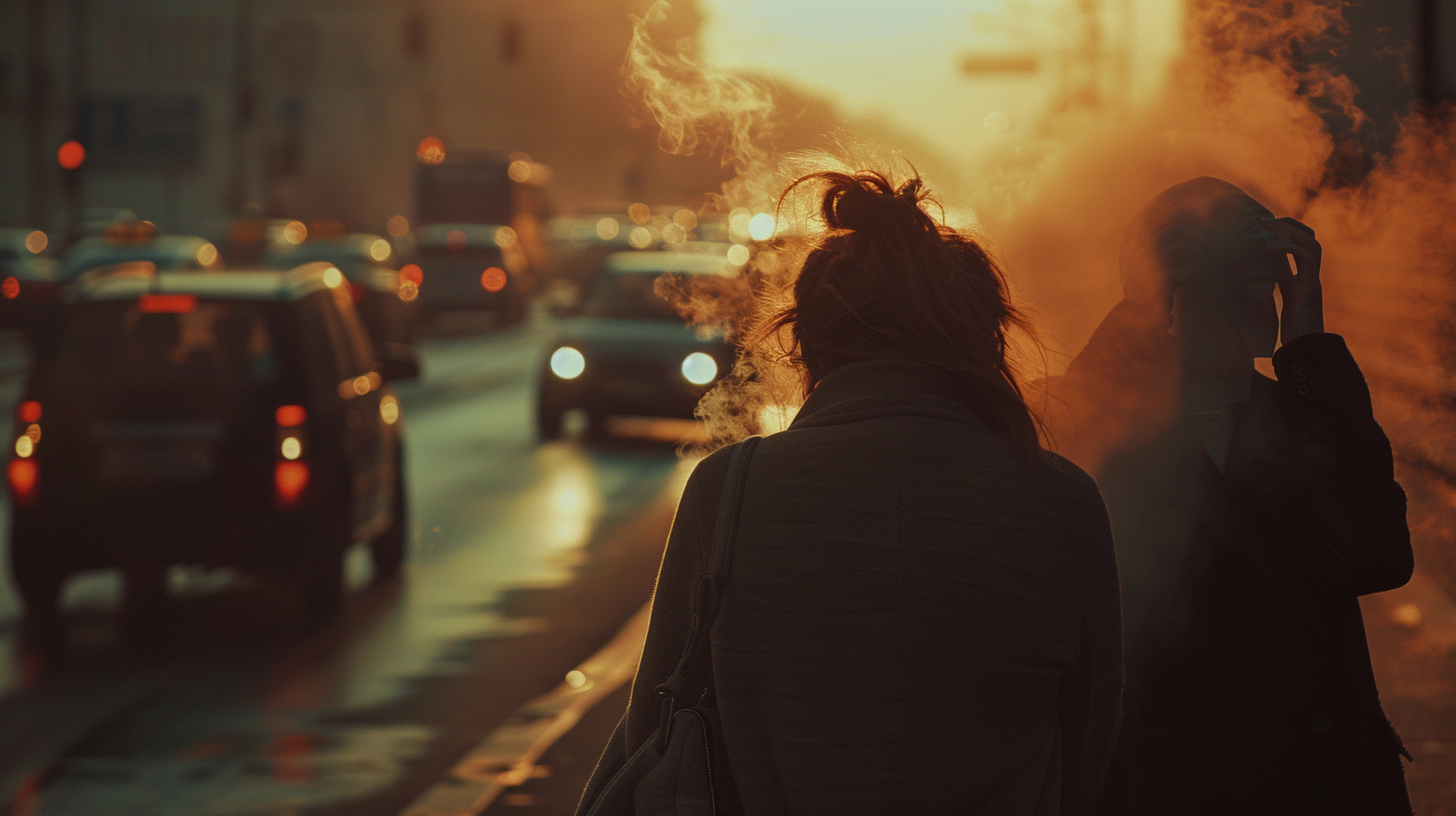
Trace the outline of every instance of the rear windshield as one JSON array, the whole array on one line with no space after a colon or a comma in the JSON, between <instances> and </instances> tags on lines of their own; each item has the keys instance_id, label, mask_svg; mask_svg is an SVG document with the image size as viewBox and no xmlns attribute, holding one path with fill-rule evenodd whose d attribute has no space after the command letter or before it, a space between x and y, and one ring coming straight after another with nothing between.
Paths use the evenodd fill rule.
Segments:
<instances>
[{"instance_id":1,"label":"rear windshield","mask_svg":"<svg viewBox=\"0 0 1456 816\"><path fill-rule=\"evenodd\" d=\"M661 297L654 292L654 283L661 275L655 272L645 273L603 273L596 278L589 291L584 306L584 314L591 317L613 318L618 319L658 320L682 322L682 317Z\"/></svg>"},{"instance_id":2,"label":"rear windshield","mask_svg":"<svg viewBox=\"0 0 1456 816\"><path fill-rule=\"evenodd\" d=\"M137 302L79 304L69 309L53 362L52 375L58 383L105 387L152 382L193 382L235 386L266 385L277 380L279 364L265 305L231 301L201 301L188 311L142 312Z\"/></svg>"}]
</instances>

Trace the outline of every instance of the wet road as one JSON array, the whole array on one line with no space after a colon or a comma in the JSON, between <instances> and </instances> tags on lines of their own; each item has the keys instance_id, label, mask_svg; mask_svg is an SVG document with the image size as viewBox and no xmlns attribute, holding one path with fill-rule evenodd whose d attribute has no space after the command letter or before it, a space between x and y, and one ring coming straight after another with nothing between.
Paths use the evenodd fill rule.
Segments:
<instances>
[{"instance_id":1,"label":"wet road","mask_svg":"<svg viewBox=\"0 0 1456 816\"><path fill-rule=\"evenodd\" d=\"M174 573L170 615L152 631L129 631L118 614L120 581L110 574L81 575L66 590L68 642L64 661L47 664L21 647L13 586L0 585L0 797L15 813L84 814L398 813L524 703L557 686L573 667L608 641L648 598L673 506L689 469L667 444L620 440L587 448L571 443L536 444L530 422L532 380L544 340L539 328L428 341L421 382L398 389L406 420L413 538L406 575L399 584L372 584L364 552L350 553L350 597L341 619L321 629L306 629L297 596L289 587L222 573ZM15 399L13 386L0 386L5 408Z\"/></svg>"}]
</instances>

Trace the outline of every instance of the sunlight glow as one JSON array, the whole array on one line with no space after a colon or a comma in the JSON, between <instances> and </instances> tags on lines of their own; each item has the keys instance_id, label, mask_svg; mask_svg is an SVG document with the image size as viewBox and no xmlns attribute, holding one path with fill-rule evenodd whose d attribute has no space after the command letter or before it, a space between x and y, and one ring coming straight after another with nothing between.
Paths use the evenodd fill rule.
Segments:
<instances>
[{"instance_id":1,"label":"sunlight glow","mask_svg":"<svg viewBox=\"0 0 1456 816\"><path fill-rule=\"evenodd\" d=\"M1081 51L1089 26L1096 26L1097 66L1111 95L1133 104L1157 94L1181 45L1183 4L1164 0L1129 0L1119 3L1086 4L1077 0L934 0L896 5L892 14L877 4L848 4L831 0L701 0L705 19L702 35L703 54L715 66L786 79L807 92L826 96L848 120L871 120L870 139L908 133L945 157L964 161L1009 135L1035 132L1067 86L1067 80L1086 70Z\"/></svg>"}]
</instances>

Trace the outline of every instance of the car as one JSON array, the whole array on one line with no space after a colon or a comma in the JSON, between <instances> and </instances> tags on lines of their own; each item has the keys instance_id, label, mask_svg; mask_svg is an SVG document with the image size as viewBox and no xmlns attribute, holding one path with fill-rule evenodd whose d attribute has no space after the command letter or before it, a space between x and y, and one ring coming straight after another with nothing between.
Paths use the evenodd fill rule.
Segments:
<instances>
[{"instance_id":1,"label":"car","mask_svg":"<svg viewBox=\"0 0 1456 816\"><path fill-rule=\"evenodd\" d=\"M81 570L118 568L123 572L125 606L165 610L166 576L172 564L233 568L282 577L303 586L306 610L322 619L340 606L345 552L354 542L369 541L376 577L397 576L404 558L405 490L400 405L389 387L391 368L375 361L340 271L324 262L284 271L162 272L146 261L105 268L65 290L54 345L28 373L15 414L7 476L11 503L10 570L30 620L41 633L58 628L60 590L67 577Z\"/></svg>"},{"instance_id":2,"label":"car","mask_svg":"<svg viewBox=\"0 0 1456 816\"><path fill-rule=\"evenodd\" d=\"M370 337L376 359L399 361L418 369L418 359L416 347L417 300L420 289L417 270L399 271L391 242L380 236L364 233L343 234L342 229L333 232L309 227L306 239L299 243L271 242L261 255L259 265L276 269L289 269L304 263L326 261L344 274L360 318Z\"/></svg>"},{"instance_id":3,"label":"car","mask_svg":"<svg viewBox=\"0 0 1456 816\"><path fill-rule=\"evenodd\" d=\"M624 252L607 256L588 289L579 312L560 321L539 368L535 420L541 440L561 438L565 414L576 409L586 413L588 434L602 434L611 415L692 419L698 400L734 365L735 351L721 332L703 332L688 326L667 301L657 294L654 284L664 275L676 277L717 276L727 280L740 273L717 246L699 246L696 250Z\"/></svg>"},{"instance_id":4,"label":"car","mask_svg":"<svg viewBox=\"0 0 1456 816\"><path fill-rule=\"evenodd\" d=\"M61 258L61 280L65 283L73 282L90 270L133 261L145 261L164 271L198 271L223 269L223 258L212 243L199 236L158 234L155 225L147 221L127 221L110 224L103 235L82 238L65 251Z\"/></svg>"},{"instance_id":5,"label":"car","mask_svg":"<svg viewBox=\"0 0 1456 816\"><path fill-rule=\"evenodd\" d=\"M43 231L31 229L0 228L0 329L29 329L36 314L36 307L55 302L60 292L60 268L58 262L46 254L49 240Z\"/></svg>"},{"instance_id":6,"label":"car","mask_svg":"<svg viewBox=\"0 0 1456 816\"><path fill-rule=\"evenodd\" d=\"M429 225L414 231L412 248L406 257L406 268L418 277L418 299L422 309L429 313L488 310L498 312L506 323L514 323L525 317L529 305L530 285L524 258L517 245L514 229L507 227L461 223Z\"/></svg>"}]
</instances>

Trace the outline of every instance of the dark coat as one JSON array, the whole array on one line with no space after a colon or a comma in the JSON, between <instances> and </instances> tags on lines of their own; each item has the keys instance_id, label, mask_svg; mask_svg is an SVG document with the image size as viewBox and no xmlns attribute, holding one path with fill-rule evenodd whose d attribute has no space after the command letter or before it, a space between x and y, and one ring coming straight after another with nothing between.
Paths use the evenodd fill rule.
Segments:
<instances>
[{"instance_id":1,"label":"dark coat","mask_svg":"<svg viewBox=\"0 0 1456 816\"><path fill-rule=\"evenodd\" d=\"M1104 776L1119 717L1121 652L1116 570L1106 513L1093 480L1059 456L1030 457L984 425L935 369L908 362L880 361L843 366L821 381L789 429L761 441L749 471L731 577L711 641L714 676L731 765L747 814L1042 814L1085 811ZM686 636L692 587L704 568L730 449L702 460L686 486L663 560L648 635L629 708L598 769L609 768L644 743L658 724L659 707L652 688L672 672Z\"/></svg>"},{"instance_id":2,"label":"dark coat","mask_svg":"<svg viewBox=\"0 0 1456 816\"><path fill-rule=\"evenodd\" d=\"M1101 809L1115 814L1409 814L1399 753L1403 751L1381 709L1369 659L1358 596L1401 586L1413 572L1404 493L1394 479L1391 447L1372 414L1370 395L1358 367L1338 334L1316 334L1297 339L1275 353L1277 382L1256 374L1251 399L1235 408L1233 438L1223 472L1212 461L1186 415L1175 409L1160 418L1154 406L1136 420L1137 440L1122 447L1106 439L1073 447L1072 458L1094 464L1114 526L1128 625L1127 717ZM1168 392L1138 377L1162 376L1176 383L1176 359L1151 347L1173 344L1162 325L1125 303L1108 317L1055 391L1074 409L1103 416L1108 401L1125 402L1130 394Z\"/></svg>"}]
</instances>

